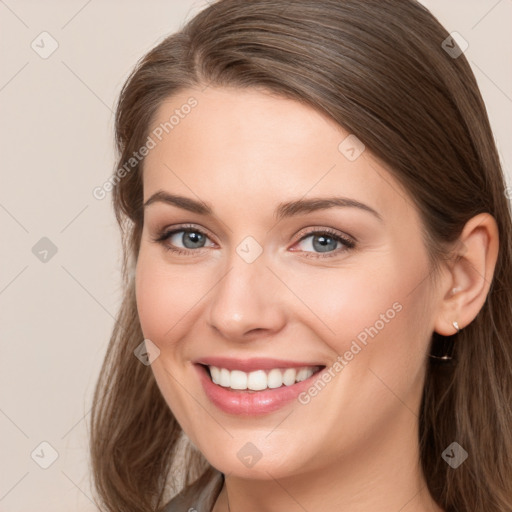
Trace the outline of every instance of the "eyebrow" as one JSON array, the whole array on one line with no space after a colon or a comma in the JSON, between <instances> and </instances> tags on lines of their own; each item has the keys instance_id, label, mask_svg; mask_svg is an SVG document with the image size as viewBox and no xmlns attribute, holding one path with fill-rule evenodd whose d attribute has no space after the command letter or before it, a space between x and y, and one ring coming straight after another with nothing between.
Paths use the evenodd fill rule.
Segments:
<instances>
[{"instance_id":1,"label":"eyebrow","mask_svg":"<svg viewBox=\"0 0 512 512\"><path fill-rule=\"evenodd\" d=\"M381 221L383 220L381 215L374 209L367 205L359 201L344 197L336 197L301 199L280 203L274 212L274 216L278 221L284 218L336 207L351 207L360 209L371 214ZM143 205L144 209L150 205L159 202L171 205L201 215L213 215L213 210L210 204L190 198L178 195L170 194L163 191L158 191L149 198Z\"/></svg>"}]
</instances>

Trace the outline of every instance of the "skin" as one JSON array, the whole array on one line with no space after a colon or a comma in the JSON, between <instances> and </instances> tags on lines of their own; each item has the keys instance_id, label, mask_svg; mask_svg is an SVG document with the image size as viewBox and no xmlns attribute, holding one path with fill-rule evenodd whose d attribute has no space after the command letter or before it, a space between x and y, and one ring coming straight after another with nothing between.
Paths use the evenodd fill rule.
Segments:
<instances>
[{"instance_id":1,"label":"skin","mask_svg":"<svg viewBox=\"0 0 512 512\"><path fill-rule=\"evenodd\" d=\"M227 495L231 512L300 511L440 511L427 491L419 463L418 416L431 332L453 335L455 319L462 329L473 320L485 301L497 257L498 241L496 222L486 213L469 220L456 248L463 257L456 263L446 264L434 282L421 231L421 219L411 200L389 171L366 150L354 161L349 161L337 148L349 133L327 117L308 106L254 89L208 88L183 91L162 104L154 121L155 128L193 95L199 104L146 156L143 175L144 201L160 190L210 203L215 215L205 216L157 201L145 207L144 224L136 272L136 297L143 334L161 350L151 367L164 397L186 434L211 464L227 476L213 512L228 511ZM348 350L358 334L374 324L396 303L402 307L307 406L295 401L276 412L250 418L226 414L208 401L192 363L197 358L216 355L241 358L264 357L323 362L327 367ZM272 212L281 201L339 195L362 202L377 211L381 219L359 208L341 207L305 213L276 222ZM191 224L208 235L203 247L179 255L165 249L165 244L185 249L182 232L161 243L153 241L161 232L184 224ZM326 253L317 251L311 232L330 228L357 241L353 249L333 242ZM264 251L253 263L247 263L235 250L247 236L252 236ZM262 458L250 468L241 463L236 454L248 441L258 448Z\"/></svg>"}]
</instances>

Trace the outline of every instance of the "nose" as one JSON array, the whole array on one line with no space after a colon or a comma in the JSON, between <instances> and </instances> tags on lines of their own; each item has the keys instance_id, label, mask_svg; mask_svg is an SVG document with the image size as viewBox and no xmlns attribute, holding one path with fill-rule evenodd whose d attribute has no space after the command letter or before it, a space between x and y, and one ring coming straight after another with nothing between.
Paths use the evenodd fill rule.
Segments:
<instances>
[{"instance_id":1,"label":"nose","mask_svg":"<svg viewBox=\"0 0 512 512\"><path fill-rule=\"evenodd\" d=\"M209 326L219 335L226 339L241 342L252 340L256 337L265 337L279 332L286 324L285 297L285 286L266 265L266 261L263 255L251 263L245 261L235 253L228 271L213 288L209 306Z\"/></svg>"}]
</instances>

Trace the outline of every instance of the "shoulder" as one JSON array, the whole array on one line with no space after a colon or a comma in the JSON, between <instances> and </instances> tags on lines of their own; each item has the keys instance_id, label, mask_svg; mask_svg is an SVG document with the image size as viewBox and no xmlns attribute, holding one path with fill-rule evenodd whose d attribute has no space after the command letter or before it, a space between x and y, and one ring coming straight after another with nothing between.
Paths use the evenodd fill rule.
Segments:
<instances>
[{"instance_id":1,"label":"shoulder","mask_svg":"<svg viewBox=\"0 0 512 512\"><path fill-rule=\"evenodd\" d=\"M224 475L211 466L202 476L171 499L159 512L211 512L215 502L222 488L224 480Z\"/></svg>"}]
</instances>

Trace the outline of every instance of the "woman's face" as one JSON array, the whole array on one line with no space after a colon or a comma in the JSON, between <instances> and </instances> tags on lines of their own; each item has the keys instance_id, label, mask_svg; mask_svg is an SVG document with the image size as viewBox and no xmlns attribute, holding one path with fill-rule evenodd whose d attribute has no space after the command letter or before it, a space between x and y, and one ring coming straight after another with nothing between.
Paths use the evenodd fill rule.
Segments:
<instances>
[{"instance_id":1,"label":"woman's face","mask_svg":"<svg viewBox=\"0 0 512 512\"><path fill-rule=\"evenodd\" d=\"M143 333L161 351L151 366L162 394L187 435L213 466L225 473L261 479L283 477L349 460L367 460L386 440L396 449L415 435L423 384L425 359L438 310L439 293L434 288L419 218L407 193L355 138L328 118L306 105L253 90L211 88L184 91L162 105L151 128L153 141L144 165L144 223L136 276L137 305ZM173 203L169 196L183 197Z\"/></svg>"}]
</instances>

